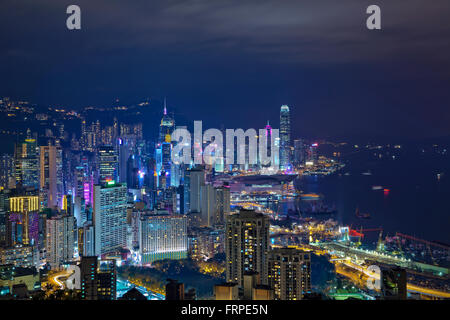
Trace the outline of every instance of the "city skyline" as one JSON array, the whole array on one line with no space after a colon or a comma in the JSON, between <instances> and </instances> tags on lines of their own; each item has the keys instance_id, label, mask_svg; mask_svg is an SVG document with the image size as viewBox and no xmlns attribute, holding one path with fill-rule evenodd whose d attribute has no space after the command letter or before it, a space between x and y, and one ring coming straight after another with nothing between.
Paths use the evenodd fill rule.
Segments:
<instances>
[{"instance_id":1,"label":"city skyline","mask_svg":"<svg viewBox=\"0 0 450 320\"><path fill-rule=\"evenodd\" d=\"M449 2L439 0L439 5L421 8L421 0L415 0L406 6L388 1L378 1L383 13L383 29L369 32L364 25L367 5L351 0L338 4L328 1L317 4L304 4L290 0L281 4L271 1L225 2L217 1L140 1L133 4L123 1L110 5L103 1L79 1L83 16L83 28L77 32L65 29L66 3L46 1L41 5L30 5L25 2L2 1L0 25L2 43L0 71L4 76L0 83L0 95L28 99L43 105L82 106L108 104L118 98L125 103L133 103L137 97L170 97L170 103L181 113L189 113L193 120L212 121L211 126L243 127L245 118L251 128L277 117L276 106L284 104L292 106L292 116L299 125L292 130L296 135L315 136L353 136L358 135L409 138L450 136L447 124L450 120L447 106L450 100L448 93L449 49L447 40L450 31L445 14ZM217 120L214 116L219 110L228 110ZM233 113L241 114L243 119L234 119Z\"/></svg>"},{"instance_id":2,"label":"city skyline","mask_svg":"<svg viewBox=\"0 0 450 320\"><path fill-rule=\"evenodd\" d=\"M426 7L421 0L410 0L407 4L381 0L377 4L358 0L304 2L293 0L134 0L22 1L4 0L0 3L0 214L0 301L167 300L162 306L167 317L172 314L217 317L233 315L282 315L272 305L298 308L299 304L284 304L286 300L321 300L318 315L331 299L338 305L366 300L378 305L387 300L450 300L450 215L448 199L450 192L450 44L449 1L438 0Z\"/></svg>"}]
</instances>

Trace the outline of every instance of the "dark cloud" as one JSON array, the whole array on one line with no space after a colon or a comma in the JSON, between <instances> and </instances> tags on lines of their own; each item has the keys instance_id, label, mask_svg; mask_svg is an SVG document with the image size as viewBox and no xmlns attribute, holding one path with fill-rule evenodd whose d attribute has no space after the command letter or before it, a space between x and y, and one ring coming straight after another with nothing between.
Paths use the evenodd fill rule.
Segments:
<instances>
[{"instance_id":1,"label":"dark cloud","mask_svg":"<svg viewBox=\"0 0 450 320\"><path fill-rule=\"evenodd\" d=\"M221 121L230 126L255 126L269 118L277 122L279 104L287 103L293 106L296 134L331 135L364 133L403 136L438 135L450 134L449 122L450 46L450 1L444 0L375 1L382 9L382 31L368 31L365 27L366 9L373 1L356 0L284 1L204 0L200 1L98 0L59 1L3 0L0 6L0 94L27 97L38 102L77 105L107 102L118 96L130 100L148 96L168 96L174 107L196 119L206 118L215 126ZM65 7L75 3L82 8L83 30L76 32L65 30ZM218 110L227 110L223 117L216 119Z\"/></svg>"}]
</instances>

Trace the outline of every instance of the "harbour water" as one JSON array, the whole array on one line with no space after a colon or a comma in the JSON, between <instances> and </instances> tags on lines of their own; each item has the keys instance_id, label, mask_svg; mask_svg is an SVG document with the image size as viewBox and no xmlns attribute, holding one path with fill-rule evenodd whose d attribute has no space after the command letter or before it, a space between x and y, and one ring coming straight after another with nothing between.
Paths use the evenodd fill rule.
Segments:
<instances>
[{"instance_id":1,"label":"harbour water","mask_svg":"<svg viewBox=\"0 0 450 320\"><path fill-rule=\"evenodd\" d=\"M394 157L373 157L372 153L361 153L347 159L345 168L337 174L322 177L312 176L304 176L294 182L305 193L318 193L324 195L324 199L327 203L336 205L337 213L333 216L339 223L350 225L355 229L364 228L375 228L382 227L385 234L392 236L397 232L408 234L422 239L440 241L450 245L450 160L448 155L444 155L433 152L423 153L415 149L411 151L405 151ZM357 207L361 213L370 213L370 219L356 218L355 211ZM289 203L285 208L292 207Z\"/></svg>"}]
</instances>

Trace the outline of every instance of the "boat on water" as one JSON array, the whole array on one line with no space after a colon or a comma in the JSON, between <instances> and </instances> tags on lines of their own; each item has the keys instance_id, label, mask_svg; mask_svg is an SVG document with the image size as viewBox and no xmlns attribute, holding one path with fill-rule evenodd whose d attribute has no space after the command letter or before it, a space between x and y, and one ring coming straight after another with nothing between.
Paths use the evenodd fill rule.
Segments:
<instances>
[{"instance_id":1,"label":"boat on water","mask_svg":"<svg viewBox=\"0 0 450 320\"><path fill-rule=\"evenodd\" d=\"M362 175L371 176L372 174L370 170L366 171L368 172L362 172Z\"/></svg>"},{"instance_id":2,"label":"boat on water","mask_svg":"<svg viewBox=\"0 0 450 320\"><path fill-rule=\"evenodd\" d=\"M372 216L368 213L360 213L359 209L357 206L355 213L356 217L364 219L370 219L371 217Z\"/></svg>"},{"instance_id":3,"label":"boat on water","mask_svg":"<svg viewBox=\"0 0 450 320\"><path fill-rule=\"evenodd\" d=\"M381 190L384 188L381 186L372 186L372 190Z\"/></svg>"},{"instance_id":4,"label":"boat on water","mask_svg":"<svg viewBox=\"0 0 450 320\"><path fill-rule=\"evenodd\" d=\"M308 193L306 194L302 194L300 195L300 199L306 201L314 201L322 199L320 198L322 197L318 194L312 193Z\"/></svg>"}]
</instances>

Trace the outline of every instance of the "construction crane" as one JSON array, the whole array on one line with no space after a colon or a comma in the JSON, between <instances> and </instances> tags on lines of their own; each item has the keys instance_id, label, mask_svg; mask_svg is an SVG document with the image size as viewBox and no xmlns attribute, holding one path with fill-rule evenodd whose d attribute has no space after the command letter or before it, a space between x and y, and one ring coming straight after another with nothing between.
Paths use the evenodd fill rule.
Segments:
<instances>
[{"instance_id":1,"label":"construction crane","mask_svg":"<svg viewBox=\"0 0 450 320\"><path fill-rule=\"evenodd\" d=\"M397 245L398 245L400 255L402 256L400 257L404 257L404 255L401 244L400 237L396 234Z\"/></svg>"},{"instance_id":2,"label":"construction crane","mask_svg":"<svg viewBox=\"0 0 450 320\"><path fill-rule=\"evenodd\" d=\"M429 254L434 265L438 266L438 264L435 260L433 256L431 248L429 244L426 245L426 246L428 250Z\"/></svg>"},{"instance_id":3,"label":"construction crane","mask_svg":"<svg viewBox=\"0 0 450 320\"><path fill-rule=\"evenodd\" d=\"M409 240L414 241L420 242L425 244L432 261L434 265L438 265L432 253L431 246L434 246L445 250L450 253L450 247L445 245L433 242L418 238L408 235L400 233L397 232L396 235L398 240L401 237Z\"/></svg>"},{"instance_id":4,"label":"construction crane","mask_svg":"<svg viewBox=\"0 0 450 320\"><path fill-rule=\"evenodd\" d=\"M379 235L379 238L378 238L376 250L379 252L384 251L384 243L382 239L383 231L381 228Z\"/></svg>"},{"instance_id":5,"label":"construction crane","mask_svg":"<svg viewBox=\"0 0 450 320\"><path fill-rule=\"evenodd\" d=\"M414 241L421 242L430 246L433 246L441 248L445 250L450 251L450 246L448 246L434 242L433 242L418 238L408 235L400 233L397 232L396 235L397 237L401 237L406 239Z\"/></svg>"},{"instance_id":6,"label":"construction crane","mask_svg":"<svg viewBox=\"0 0 450 320\"><path fill-rule=\"evenodd\" d=\"M351 235L357 236L358 238L356 245L359 246L361 245L361 238L364 238L364 233L371 232L380 231L380 237L381 237L383 230L381 227L379 228L361 229L363 228L361 227L359 232L355 231L357 230L350 230ZM378 249L378 245L377 243L377 247Z\"/></svg>"}]
</instances>

